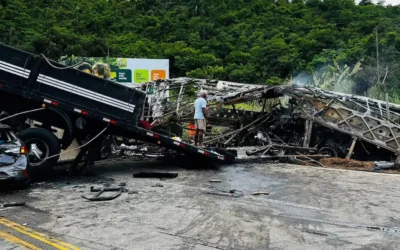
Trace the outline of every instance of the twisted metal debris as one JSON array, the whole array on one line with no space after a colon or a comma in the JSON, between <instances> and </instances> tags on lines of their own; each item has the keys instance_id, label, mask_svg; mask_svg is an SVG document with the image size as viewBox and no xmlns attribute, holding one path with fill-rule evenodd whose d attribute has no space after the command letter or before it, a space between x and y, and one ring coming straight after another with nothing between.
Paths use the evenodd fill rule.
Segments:
<instances>
[{"instance_id":1,"label":"twisted metal debris","mask_svg":"<svg viewBox=\"0 0 400 250\"><path fill-rule=\"evenodd\" d=\"M145 105L142 117L156 127L163 125L176 124L185 129L184 123L192 121L192 104L200 90L208 90L209 122L215 127L221 128L216 132L209 134L204 141L210 145L216 145L228 148L236 147L258 147L247 150L248 155L269 156L275 157L293 155L301 155L305 157L316 155L321 157L328 156L350 158L360 153L381 160L393 160L400 151L400 105L395 104L360 96L344 94L311 87L282 85L278 86L255 85L229 82L186 78L178 78L154 82L144 83L137 87L148 93L148 100ZM244 103L257 108L243 108Z\"/></svg>"}]
</instances>

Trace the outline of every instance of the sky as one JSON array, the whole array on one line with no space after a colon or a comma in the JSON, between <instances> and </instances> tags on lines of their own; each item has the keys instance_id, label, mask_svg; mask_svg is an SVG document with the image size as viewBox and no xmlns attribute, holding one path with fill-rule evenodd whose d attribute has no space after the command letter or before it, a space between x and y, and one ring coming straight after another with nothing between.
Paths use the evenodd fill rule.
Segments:
<instances>
[{"instance_id":1,"label":"sky","mask_svg":"<svg viewBox=\"0 0 400 250\"><path fill-rule=\"evenodd\" d=\"M391 5L393 6L400 5L400 0L384 0L386 6L387 5ZM376 3L380 1L378 0L372 0L372 2ZM356 3L360 2L362 0L356 0Z\"/></svg>"},{"instance_id":2,"label":"sky","mask_svg":"<svg viewBox=\"0 0 400 250\"><path fill-rule=\"evenodd\" d=\"M385 4L388 5L400 5L400 0L385 0Z\"/></svg>"},{"instance_id":3,"label":"sky","mask_svg":"<svg viewBox=\"0 0 400 250\"><path fill-rule=\"evenodd\" d=\"M385 0L385 5L391 5L395 6L396 5L400 5L400 0ZM374 3L375 1L375 3L379 1L377 0L373 0ZM359 3L359 0L358 1Z\"/></svg>"}]
</instances>

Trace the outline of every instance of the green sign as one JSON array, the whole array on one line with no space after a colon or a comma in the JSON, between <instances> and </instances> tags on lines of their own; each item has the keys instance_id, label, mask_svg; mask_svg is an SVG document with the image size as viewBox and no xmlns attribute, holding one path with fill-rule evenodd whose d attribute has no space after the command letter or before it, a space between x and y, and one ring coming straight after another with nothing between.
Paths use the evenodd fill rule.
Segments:
<instances>
[{"instance_id":1,"label":"green sign","mask_svg":"<svg viewBox=\"0 0 400 250\"><path fill-rule=\"evenodd\" d=\"M116 71L116 81L121 83L128 82L128 83L132 82L132 71L129 69L119 69L117 70Z\"/></svg>"},{"instance_id":2,"label":"green sign","mask_svg":"<svg viewBox=\"0 0 400 250\"><path fill-rule=\"evenodd\" d=\"M140 83L143 82L148 82L149 80L149 71L147 70L141 69L137 69L139 70L134 70L134 82Z\"/></svg>"}]
</instances>

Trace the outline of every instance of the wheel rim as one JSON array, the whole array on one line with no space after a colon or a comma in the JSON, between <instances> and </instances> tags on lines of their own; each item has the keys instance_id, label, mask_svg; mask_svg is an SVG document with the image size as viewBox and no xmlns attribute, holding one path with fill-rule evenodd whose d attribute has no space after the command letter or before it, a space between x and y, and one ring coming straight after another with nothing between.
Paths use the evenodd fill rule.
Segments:
<instances>
[{"instance_id":1,"label":"wheel rim","mask_svg":"<svg viewBox=\"0 0 400 250\"><path fill-rule=\"evenodd\" d=\"M28 140L24 142L27 147L28 147L29 151L29 157L30 165L33 166L38 166L42 164L46 159L49 155L49 146L41 139L37 138L33 138Z\"/></svg>"},{"instance_id":2,"label":"wheel rim","mask_svg":"<svg viewBox=\"0 0 400 250\"><path fill-rule=\"evenodd\" d=\"M335 159L338 155L336 151L332 148L328 147L323 147L325 148L321 148L318 152L319 154L324 155L328 155L330 157L334 157Z\"/></svg>"}]
</instances>

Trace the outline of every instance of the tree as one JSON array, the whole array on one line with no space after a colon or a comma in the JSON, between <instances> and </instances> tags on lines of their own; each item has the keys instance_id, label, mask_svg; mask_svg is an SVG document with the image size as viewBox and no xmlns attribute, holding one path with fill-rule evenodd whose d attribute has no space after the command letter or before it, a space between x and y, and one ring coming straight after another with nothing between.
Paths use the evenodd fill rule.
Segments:
<instances>
[{"instance_id":1,"label":"tree","mask_svg":"<svg viewBox=\"0 0 400 250\"><path fill-rule=\"evenodd\" d=\"M369 0L362 0L358 6L351 0L225 0L221 1L209 0L137 0L133 1L101 0L0 0L0 41L7 44L36 53L43 53L54 59L67 55L79 56L169 58L172 77L187 76L213 78L251 83L270 84L282 83L287 79L297 75L309 75L327 67L335 60L342 69L346 64L351 69L362 59L363 69L354 80L355 92L360 93L369 93L368 88L377 88L371 80L377 81L376 70L374 79L370 77L373 69L377 68L375 27L379 26L378 35L380 83L388 67L388 73L385 80L390 94L400 96L399 56L400 46L400 7L375 5Z\"/></svg>"}]
</instances>

